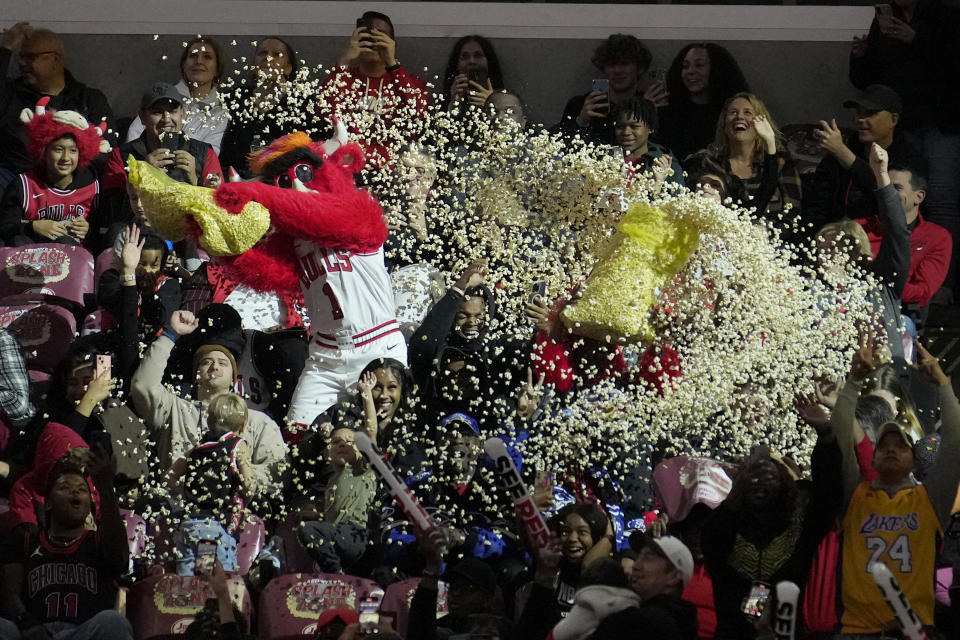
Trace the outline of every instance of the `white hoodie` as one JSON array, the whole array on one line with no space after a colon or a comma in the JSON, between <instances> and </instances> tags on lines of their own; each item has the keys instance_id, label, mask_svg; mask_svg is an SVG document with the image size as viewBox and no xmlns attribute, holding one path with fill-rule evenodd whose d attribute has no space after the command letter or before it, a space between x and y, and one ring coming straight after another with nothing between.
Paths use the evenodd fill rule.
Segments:
<instances>
[{"instance_id":1,"label":"white hoodie","mask_svg":"<svg viewBox=\"0 0 960 640\"><path fill-rule=\"evenodd\" d=\"M602 585L593 585L581 589L576 592L573 606L565 618L555 626L552 635L554 640L585 640L593 634L603 619L626 608L638 606L640 602L639 596L629 589Z\"/></svg>"}]
</instances>

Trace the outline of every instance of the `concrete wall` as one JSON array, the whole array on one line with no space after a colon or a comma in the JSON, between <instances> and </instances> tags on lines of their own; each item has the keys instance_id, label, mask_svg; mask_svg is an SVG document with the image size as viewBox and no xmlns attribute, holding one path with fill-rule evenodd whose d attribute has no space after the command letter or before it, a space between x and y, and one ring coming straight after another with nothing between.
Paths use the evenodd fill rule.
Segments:
<instances>
[{"instance_id":1,"label":"concrete wall","mask_svg":"<svg viewBox=\"0 0 960 640\"><path fill-rule=\"evenodd\" d=\"M654 67L666 68L678 49L686 42L709 39L725 45L736 56L754 90L766 101L778 123L814 121L826 117L848 118L839 105L851 89L847 80L847 55L850 36L867 31L872 14L872 7L712 7L649 5L571 5L442 3L260 2L229 0L173 1L147 4L119 1L51 0L35 3L1 0L0 13L12 21L22 19L63 32L68 52L68 66L78 79L105 91L118 116L133 115L141 92L154 80L177 80L176 64L184 40L198 32L214 35L235 59L252 55L251 41L269 33L287 34L309 66L332 64L361 9L382 8L395 19L399 41L398 58L411 70L429 79L441 74L453 41L460 35L477 32L491 37L504 65L508 87L517 89L530 105L532 120L549 124L556 122L568 97L587 91L596 73L589 61L593 50L606 33L631 32L645 41L654 54Z\"/></svg>"}]
</instances>

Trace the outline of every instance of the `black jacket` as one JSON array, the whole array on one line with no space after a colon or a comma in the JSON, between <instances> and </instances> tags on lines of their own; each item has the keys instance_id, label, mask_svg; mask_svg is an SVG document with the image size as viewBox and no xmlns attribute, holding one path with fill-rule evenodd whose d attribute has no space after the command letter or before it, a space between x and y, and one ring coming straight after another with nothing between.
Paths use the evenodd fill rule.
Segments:
<instances>
[{"instance_id":1,"label":"black jacket","mask_svg":"<svg viewBox=\"0 0 960 640\"><path fill-rule=\"evenodd\" d=\"M859 141L847 141L847 146L857 154L857 158L849 169L844 169L833 155L827 154L818 164L815 174L803 184L803 219L813 227L811 231L814 235L823 225L847 218L852 219L876 216L878 212L874 192L876 188L876 179L866 159L868 152ZM891 164L901 163L922 168L925 164L922 155L909 143L898 128L891 144L887 149Z\"/></svg>"},{"instance_id":2,"label":"black jacket","mask_svg":"<svg viewBox=\"0 0 960 640\"><path fill-rule=\"evenodd\" d=\"M698 623L696 606L676 596L668 595L658 595L645 600L638 607L630 607L609 616L602 621L590 640L609 640L615 638L619 640L647 639L652 640L693 640L697 639Z\"/></svg>"},{"instance_id":3,"label":"black jacket","mask_svg":"<svg viewBox=\"0 0 960 640\"><path fill-rule=\"evenodd\" d=\"M484 434L499 427L503 417L512 409L510 398L530 361L530 345L496 340L488 336L488 328L492 319L498 317L493 295L485 287L487 304L487 322L481 329L479 337L470 341L463 338L454 330L456 316L465 297L451 289L434 305L409 341L409 360L411 369L426 405L425 424L432 429L441 417L459 411L469 414L477 420ZM454 402L442 398L441 390L445 373L441 362L446 349L456 349L477 368L476 376L480 395L474 402Z\"/></svg>"},{"instance_id":4,"label":"black jacket","mask_svg":"<svg viewBox=\"0 0 960 640\"><path fill-rule=\"evenodd\" d=\"M893 88L902 98L904 108L898 125L910 129L925 126L941 126L955 131L960 129L960 110L956 107L960 96L960 22L957 8L939 0L920 0L910 23L916 34L910 44L882 35L875 17L867 39L867 50L861 58L851 55L849 76L852 84L861 89L873 84L882 84ZM903 21L904 17L896 3L892 3L893 16Z\"/></svg>"},{"instance_id":5,"label":"black jacket","mask_svg":"<svg viewBox=\"0 0 960 640\"><path fill-rule=\"evenodd\" d=\"M832 434L818 439L811 457L812 483L807 499L799 498L796 512L787 515L780 524L767 517L754 516L748 509L733 509L725 502L715 510L705 524L702 546L706 566L712 578L717 622L716 639L746 640L757 637L755 631L741 612L741 602L749 593L752 581L758 580L773 584L788 579L802 588L808 578L812 559L822 539L830 529L841 509L843 496L839 488L842 482L841 451Z\"/></svg>"},{"instance_id":6,"label":"black jacket","mask_svg":"<svg viewBox=\"0 0 960 640\"><path fill-rule=\"evenodd\" d=\"M28 158L26 151L27 140L25 128L20 119L20 113L25 108L33 110L37 102L43 95L27 86L19 79L2 78L0 82L0 167L5 167L17 174L32 169L32 163ZM114 130L113 113L106 98L102 92L87 86L73 78L69 71L65 71L65 86L59 95L52 96L46 108L56 110L71 110L79 112L93 125L97 125L105 118L110 130ZM12 52L0 46L0 67L4 72L8 69ZM107 138L113 146L116 142L115 134L108 134Z\"/></svg>"},{"instance_id":7,"label":"black jacket","mask_svg":"<svg viewBox=\"0 0 960 640\"><path fill-rule=\"evenodd\" d=\"M576 121L588 94L573 96L568 102L559 123L550 128L550 133L560 133L567 137L579 135L584 141L600 145L607 145L612 146L617 144L614 129L615 122L614 105L610 105L606 118L591 118L587 127L581 129Z\"/></svg>"}]
</instances>

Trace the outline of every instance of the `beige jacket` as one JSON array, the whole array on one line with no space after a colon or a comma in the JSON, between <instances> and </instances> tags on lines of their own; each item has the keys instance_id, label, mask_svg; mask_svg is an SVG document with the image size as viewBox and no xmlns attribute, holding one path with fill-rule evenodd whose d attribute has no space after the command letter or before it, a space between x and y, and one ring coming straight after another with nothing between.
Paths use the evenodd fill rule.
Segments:
<instances>
[{"instance_id":1,"label":"beige jacket","mask_svg":"<svg viewBox=\"0 0 960 640\"><path fill-rule=\"evenodd\" d=\"M150 431L156 447L158 469L170 469L176 460L183 457L200 442L200 437L206 429L206 404L186 399L173 392L162 384L162 377L174 343L163 334L149 346L132 380L131 395L134 407ZM241 436L249 446L253 467L256 493L278 495L282 487L282 476L286 466L287 451L279 426L261 411L250 410L247 424Z\"/></svg>"}]
</instances>

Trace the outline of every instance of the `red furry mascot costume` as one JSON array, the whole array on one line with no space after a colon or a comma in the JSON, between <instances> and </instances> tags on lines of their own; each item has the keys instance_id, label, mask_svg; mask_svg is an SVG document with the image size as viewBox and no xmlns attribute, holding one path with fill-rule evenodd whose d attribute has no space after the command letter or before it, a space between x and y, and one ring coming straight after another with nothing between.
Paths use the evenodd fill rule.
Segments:
<instances>
[{"instance_id":1,"label":"red furry mascot costume","mask_svg":"<svg viewBox=\"0 0 960 640\"><path fill-rule=\"evenodd\" d=\"M262 291L275 291L286 297L302 292L311 323L310 354L294 394L287 417L293 425L307 426L358 380L360 371L373 359L387 357L406 362L406 347L396 319L392 284L384 264L383 246L388 234L382 210L371 194L356 187L353 177L365 164L360 146L347 141L345 128L336 121L336 137L323 143L313 142L306 133L297 132L284 136L250 157L250 167L259 174L258 182L228 182L212 192L214 205L229 215L247 216L252 210L248 203L258 203L269 211L269 230L243 253L218 257L229 278ZM188 212L181 207L179 215L188 218L187 226L204 246L203 228L212 229L210 222L197 220L204 208L199 206ZM170 188L196 190L196 200L208 198L209 190L179 186ZM170 212L148 211L147 216L170 216ZM223 217L214 211L209 217Z\"/></svg>"}]
</instances>

